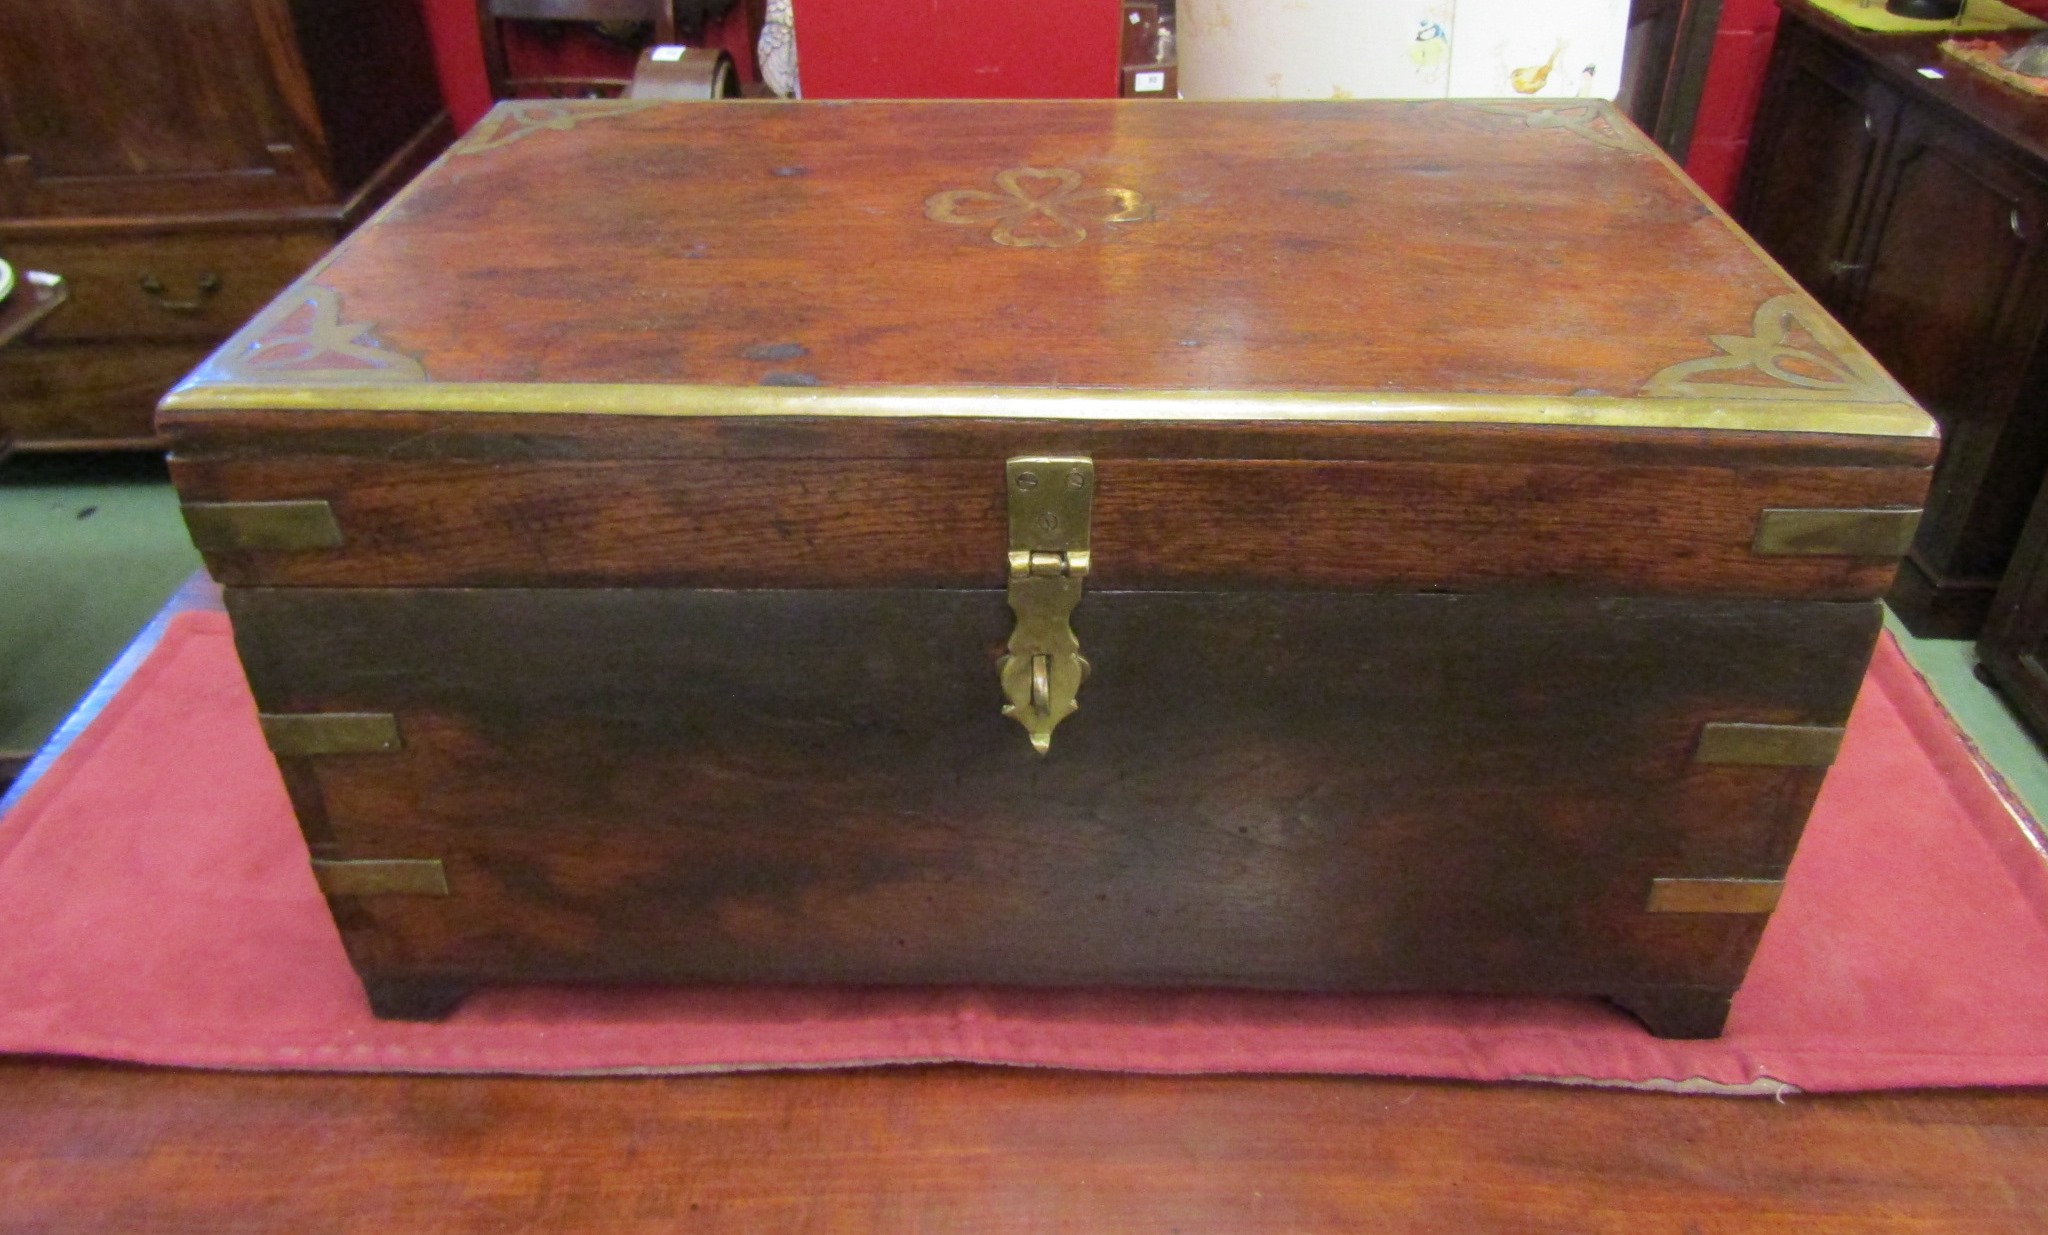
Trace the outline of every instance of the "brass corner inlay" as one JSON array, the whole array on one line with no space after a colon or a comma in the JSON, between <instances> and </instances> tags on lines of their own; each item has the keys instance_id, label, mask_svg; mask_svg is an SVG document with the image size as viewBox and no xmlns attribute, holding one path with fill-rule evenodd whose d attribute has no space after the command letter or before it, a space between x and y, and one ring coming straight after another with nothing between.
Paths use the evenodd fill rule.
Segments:
<instances>
[{"instance_id":1,"label":"brass corner inlay","mask_svg":"<svg viewBox=\"0 0 2048 1235\"><path fill-rule=\"evenodd\" d=\"M396 716L386 713L332 713L263 713L258 716L266 741L275 755L290 757L396 752L404 748Z\"/></svg>"},{"instance_id":2,"label":"brass corner inlay","mask_svg":"<svg viewBox=\"0 0 2048 1235\"><path fill-rule=\"evenodd\" d=\"M1534 130L1560 130L1607 148L1634 153L1641 152L1643 143L1630 132L1614 124L1612 109L1602 102L1592 101L1551 104L1524 104L1505 100L1472 104L1480 110L1497 115L1520 118L1527 128Z\"/></svg>"},{"instance_id":3,"label":"brass corner inlay","mask_svg":"<svg viewBox=\"0 0 2048 1235\"><path fill-rule=\"evenodd\" d=\"M1047 754L1054 727L1078 709L1077 694L1090 669L1069 622L1091 567L1090 547L1094 468L1087 457L1018 457L1006 461L1009 519L1008 600L1017 621L998 671L1006 702L1001 711L1027 729L1033 749Z\"/></svg>"},{"instance_id":4,"label":"brass corner inlay","mask_svg":"<svg viewBox=\"0 0 2048 1235\"><path fill-rule=\"evenodd\" d=\"M1784 400L1825 400L1839 402L1908 402L1902 392L1839 326L1802 294L1784 294L1765 301L1753 314L1750 335L1716 335L1709 338L1722 354L1673 364L1650 378L1640 393L1648 397ZM1724 380L1703 380L1718 374Z\"/></svg>"},{"instance_id":5,"label":"brass corner inlay","mask_svg":"<svg viewBox=\"0 0 2048 1235\"><path fill-rule=\"evenodd\" d=\"M1898 558L1910 548L1922 515L1920 508L1767 509L1760 514L1751 550L1758 556L1832 556Z\"/></svg>"},{"instance_id":6,"label":"brass corner inlay","mask_svg":"<svg viewBox=\"0 0 2048 1235\"><path fill-rule=\"evenodd\" d=\"M524 100L501 103L483 117L451 150L451 154L459 156L479 154L511 145L540 133L569 131L583 122L629 114L660 105L661 99L595 99L591 100Z\"/></svg>"},{"instance_id":7,"label":"brass corner inlay","mask_svg":"<svg viewBox=\"0 0 2048 1235\"><path fill-rule=\"evenodd\" d=\"M1828 766L1836 759L1845 731L1843 727L1729 722L1704 724L1695 754L1696 763L1812 767Z\"/></svg>"},{"instance_id":8,"label":"brass corner inlay","mask_svg":"<svg viewBox=\"0 0 2048 1235\"><path fill-rule=\"evenodd\" d=\"M1654 913L1761 915L1773 912L1780 901L1784 880L1726 878L1653 878L1645 910Z\"/></svg>"},{"instance_id":9,"label":"brass corner inlay","mask_svg":"<svg viewBox=\"0 0 2048 1235\"><path fill-rule=\"evenodd\" d=\"M336 860L314 858L311 864L316 881L326 896L375 896L390 895L449 896L450 892L442 861L434 859L392 859Z\"/></svg>"},{"instance_id":10,"label":"brass corner inlay","mask_svg":"<svg viewBox=\"0 0 2048 1235\"><path fill-rule=\"evenodd\" d=\"M994 180L1000 192L971 189L954 189L937 193L925 200L925 217L937 222L990 229L990 237L998 244L1012 247L1059 248L1077 246L1089 236L1088 225L1143 221L1152 217L1153 207L1137 191L1118 187L1083 189L1081 174L1070 169L1019 166L996 173Z\"/></svg>"},{"instance_id":11,"label":"brass corner inlay","mask_svg":"<svg viewBox=\"0 0 2048 1235\"><path fill-rule=\"evenodd\" d=\"M428 377L419 360L381 344L372 323L343 321L341 298L334 289L309 281L289 290L248 324L190 380L206 382L231 381L277 384L382 384L422 382Z\"/></svg>"},{"instance_id":12,"label":"brass corner inlay","mask_svg":"<svg viewBox=\"0 0 2048 1235\"><path fill-rule=\"evenodd\" d=\"M293 500L242 502L186 502L180 508L192 542L203 554L248 551L305 551L340 547L345 541L330 503L324 500Z\"/></svg>"}]
</instances>

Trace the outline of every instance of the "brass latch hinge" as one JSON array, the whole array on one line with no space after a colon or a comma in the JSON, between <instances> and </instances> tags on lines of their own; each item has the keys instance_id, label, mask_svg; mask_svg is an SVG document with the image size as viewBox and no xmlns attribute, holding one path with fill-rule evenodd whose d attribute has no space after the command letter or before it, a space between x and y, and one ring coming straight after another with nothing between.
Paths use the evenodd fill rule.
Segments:
<instances>
[{"instance_id":1,"label":"brass latch hinge","mask_svg":"<svg viewBox=\"0 0 2048 1235\"><path fill-rule=\"evenodd\" d=\"M1033 748L1041 755L1048 751L1053 728L1077 709L1076 695L1089 670L1069 622L1090 567L1090 526L1094 480L1092 460L1084 457L1022 457L1007 460L1009 530L1008 599L1017 621L999 670L1006 703L1002 712L1027 728Z\"/></svg>"}]
</instances>

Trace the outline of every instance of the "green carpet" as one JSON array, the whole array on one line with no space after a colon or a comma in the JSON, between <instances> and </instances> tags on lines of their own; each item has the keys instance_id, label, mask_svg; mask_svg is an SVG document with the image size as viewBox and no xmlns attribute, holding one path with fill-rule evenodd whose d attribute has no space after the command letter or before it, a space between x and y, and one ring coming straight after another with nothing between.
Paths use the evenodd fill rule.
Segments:
<instances>
[{"instance_id":1,"label":"green carpet","mask_svg":"<svg viewBox=\"0 0 2048 1235\"><path fill-rule=\"evenodd\" d=\"M187 538L160 461L142 456L58 457L17 456L0 465L0 755L30 754L200 561Z\"/></svg>"},{"instance_id":2,"label":"green carpet","mask_svg":"<svg viewBox=\"0 0 2048 1235\"><path fill-rule=\"evenodd\" d=\"M1939 701L2037 820L2048 820L2048 758L2031 732L2024 728L1999 695L1975 676L1977 662L1974 641L1923 639L1914 637L1887 611L1886 625L1915 669L1926 679Z\"/></svg>"}]
</instances>

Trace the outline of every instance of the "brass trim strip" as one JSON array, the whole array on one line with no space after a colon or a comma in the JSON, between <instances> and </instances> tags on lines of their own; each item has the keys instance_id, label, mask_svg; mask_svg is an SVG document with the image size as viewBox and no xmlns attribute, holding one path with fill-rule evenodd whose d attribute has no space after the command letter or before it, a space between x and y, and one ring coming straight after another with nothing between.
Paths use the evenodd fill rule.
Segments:
<instances>
[{"instance_id":1,"label":"brass trim strip","mask_svg":"<svg viewBox=\"0 0 2048 1235\"><path fill-rule=\"evenodd\" d=\"M298 551L341 547L344 540L330 503L324 500L289 501L193 502L182 504L181 511L193 544L202 552L275 551Z\"/></svg>"},{"instance_id":2,"label":"brass trim strip","mask_svg":"<svg viewBox=\"0 0 2048 1235\"><path fill-rule=\"evenodd\" d=\"M786 417L961 418L1194 422L1215 420L1557 425L1561 426L1831 434L1931 439L1939 436L1932 418L1907 403L1696 398L1559 397L1470 394L1403 395L1356 392L1262 392L969 387L878 387L830 388L588 383L464 383L460 382L252 384L218 380L203 370L164 398L165 411L281 410L711 417Z\"/></svg>"},{"instance_id":3,"label":"brass trim strip","mask_svg":"<svg viewBox=\"0 0 2048 1235\"><path fill-rule=\"evenodd\" d=\"M315 858L311 863L314 875L323 893L329 897L391 895L450 896L443 863L437 859L397 859L329 860Z\"/></svg>"},{"instance_id":4,"label":"brass trim strip","mask_svg":"<svg viewBox=\"0 0 2048 1235\"><path fill-rule=\"evenodd\" d=\"M1760 556L1840 556L1897 558L1908 552L1923 513L1918 509L1765 509L1759 518L1751 552Z\"/></svg>"},{"instance_id":5,"label":"brass trim strip","mask_svg":"<svg viewBox=\"0 0 2048 1235\"><path fill-rule=\"evenodd\" d=\"M1719 722L1703 725L1694 761L1701 763L1802 767L1826 767L1836 758L1845 731L1842 727Z\"/></svg>"},{"instance_id":6,"label":"brass trim strip","mask_svg":"<svg viewBox=\"0 0 2048 1235\"><path fill-rule=\"evenodd\" d=\"M384 713L264 713L259 715L259 722L270 749L278 756L297 757L368 753L387 753L402 750L403 744L396 716Z\"/></svg>"},{"instance_id":7,"label":"brass trim strip","mask_svg":"<svg viewBox=\"0 0 2048 1235\"><path fill-rule=\"evenodd\" d=\"M1658 878L1653 879L1645 911L1654 913L1717 914L1769 914L1777 907L1784 885L1784 880L1725 878Z\"/></svg>"}]
</instances>

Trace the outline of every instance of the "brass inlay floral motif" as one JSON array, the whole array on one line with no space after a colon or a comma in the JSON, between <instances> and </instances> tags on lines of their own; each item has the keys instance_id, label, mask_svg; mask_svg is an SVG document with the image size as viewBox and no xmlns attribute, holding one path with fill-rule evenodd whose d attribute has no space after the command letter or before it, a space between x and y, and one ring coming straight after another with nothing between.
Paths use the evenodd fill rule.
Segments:
<instances>
[{"instance_id":1,"label":"brass inlay floral motif","mask_svg":"<svg viewBox=\"0 0 2048 1235\"><path fill-rule=\"evenodd\" d=\"M1723 354L1674 364L1652 377L1640 393L1648 397L1666 397L1890 403L1910 401L1844 331L1798 294L1785 294L1766 301L1755 311L1751 336L1721 335L1710 338ZM1696 380L1712 374L1724 375L1723 381Z\"/></svg>"},{"instance_id":2,"label":"brass inlay floral motif","mask_svg":"<svg viewBox=\"0 0 2048 1235\"><path fill-rule=\"evenodd\" d=\"M566 131L585 121L623 115L658 106L660 101L651 99L532 100L503 103L488 113L451 151L457 155L474 155L510 145L538 133Z\"/></svg>"},{"instance_id":3,"label":"brass inlay floral motif","mask_svg":"<svg viewBox=\"0 0 2048 1235\"><path fill-rule=\"evenodd\" d=\"M941 223L990 228L991 239L1004 246L1062 248L1079 244L1089 236L1088 225L1141 221L1151 218L1153 206L1134 190L1116 187L1082 189L1082 176L1071 169L1020 167L1000 171L994 178L1000 192L960 188L935 194L925 201L925 217Z\"/></svg>"},{"instance_id":4,"label":"brass inlay floral motif","mask_svg":"<svg viewBox=\"0 0 2048 1235\"><path fill-rule=\"evenodd\" d=\"M1529 105L1510 102L1476 103L1477 109L1496 115L1520 118L1528 128L1536 130L1555 129L1563 130L1607 148L1638 153L1640 148L1633 136L1615 125L1608 106L1598 102L1581 102L1550 105Z\"/></svg>"},{"instance_id":5,"label":"brass inlay floral motif","mask_svg":"<svg viewBox=\"0 0 2048 1235\"><path fill-rule=\"evenodd\" d=\"M205 380L223 378L262 382L325 383L394 383L426 381L425 368L412 357L384 346L375 338L372 322L343 323L339 296L333 289L310 282L288 292L249 324L206 368Z\"/></svg>"}]
</instances>

